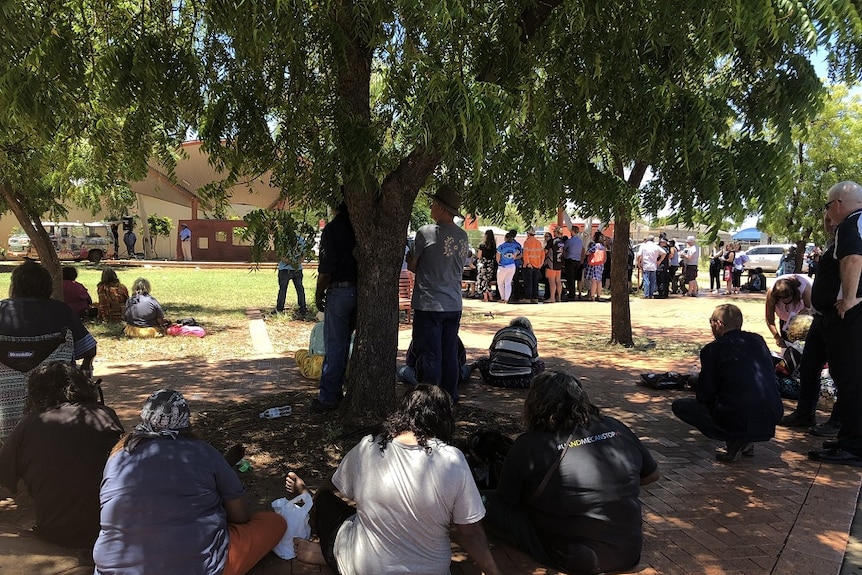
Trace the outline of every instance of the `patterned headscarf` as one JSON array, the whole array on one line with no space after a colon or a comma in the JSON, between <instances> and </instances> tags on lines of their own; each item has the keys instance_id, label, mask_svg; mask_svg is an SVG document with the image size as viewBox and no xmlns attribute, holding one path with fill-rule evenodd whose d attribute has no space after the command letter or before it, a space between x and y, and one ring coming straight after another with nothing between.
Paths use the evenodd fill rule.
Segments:
<instances>
[{"instance_id":1,"label":"patterned headscarf","mask_svg":"<svg viewBox=\"0 0 862 575\"><path fill-rule=\"evenodd\" d=\"M132 438L126 446L127 451L131 451L144 438L170 437L175 440L181 430L189 428L190 424L190 413L184 397L177 391L166 389L161 389L150 395L143 407L141 413L142 422L135 427Z\"/></svg>"}]
</instances>

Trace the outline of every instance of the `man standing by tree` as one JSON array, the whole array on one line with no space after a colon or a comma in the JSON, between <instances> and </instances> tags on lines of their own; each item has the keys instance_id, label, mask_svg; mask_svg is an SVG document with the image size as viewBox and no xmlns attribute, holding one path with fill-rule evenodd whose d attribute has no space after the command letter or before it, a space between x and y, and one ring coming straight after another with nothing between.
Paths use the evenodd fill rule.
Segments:
<instances>
[{"instance_id":1,"label":"man standing by tree","mask_svg":"<svg viewBox=\"0 0 862 575\"><path fill-rule=\"evenodd\" d=\"M688 236L686 240L686 247L681 251L681 256L685 265L684 274L684 279L688 285L688 290L686 295L693 297L697 296L698 292L697 275L698 271L699 249L695 242L695 236Z\"/></svg>"},{"instance_id":2,"label":"man standing by tree","mask_svg":"<svg viewBox=\"0 0 862 575\"><path fill-rule=\"evenodd\" d=\"M817 461L862 467L862 374L858 367L858 354L862 344L862 298L862 234L859 227L862 214L862 188L856 182L846 181L834 185L829 191L825 208L830 220L837 223L834 247L834 256L839 262L840 289L835 307L824 313L823 325L827 346L827 357L831 374L837 386L841 427L835 442L825 442L822 450L809 450L809 458ZM827 283L834 279L835 267L820 271Z\"/></svg>"},{"instance_id":3,"label":"man standing by tree","mask_svg":"<svg viewBox=\"0 0 862 575\"><path fill-rule=\"evenodd\" d=\"M346 204L342 201L333 211L335 215L331 222L326 225L321 235L316 293L316 305L319 311L325 311L324 329L325 355L320 378L319 395L311 404L311 412L331 411L337 408L343 394L342 385L349 357L351 336L356 324L357 290L357 263L353 254L356 243L354 230L350 220Z\"/></svg>"},{"instance_id":4,"label":"man standing by tree","mask_svg":"<svg viewBox=\"0 0 862 575\"><path fill-rule=\"evenodd\" d=\"M408 268L416 273L412 304L414 313L413 330L414 351L417 357L417 375L421 383L438 385L448 392L454 402L458 403L458 334L462 309L461 284L463 265L469 246L467 234L454 223L454 217L459 215L460 195L448 185L442 185L432 197L431 214L436 223L422 226L417 232L413 249L408 261Z\"/></svg>"}]
</instances>

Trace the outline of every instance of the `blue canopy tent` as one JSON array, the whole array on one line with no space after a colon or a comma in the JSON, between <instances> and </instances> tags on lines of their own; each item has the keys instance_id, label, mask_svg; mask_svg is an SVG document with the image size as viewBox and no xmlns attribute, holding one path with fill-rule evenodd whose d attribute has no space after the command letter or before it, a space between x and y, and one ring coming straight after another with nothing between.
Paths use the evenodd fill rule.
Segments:
<instances>
[{"instance_id":1,"label":"blue canopy tent","mask_svg":"<svg viewBox=\"0 0 862 575\"><path fill-rule=\"evenodd\" d=\"M735 233L732 237L732 241L751 242L758 242L761 240L762 234L756 227L749 228L743 229Z\"/></svg>"}]
</instances>

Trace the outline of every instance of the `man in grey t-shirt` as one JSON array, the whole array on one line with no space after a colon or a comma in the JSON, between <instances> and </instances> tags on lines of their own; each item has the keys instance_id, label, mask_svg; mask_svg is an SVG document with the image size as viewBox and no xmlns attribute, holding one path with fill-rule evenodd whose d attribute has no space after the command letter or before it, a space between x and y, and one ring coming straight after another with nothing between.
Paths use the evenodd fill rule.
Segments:
<instances>
[{"instance_id":1,"label":"man in grey t-shirt","mask_svg":"<svg viewBox=\"0 0 862 575\"><path fill-rule=\"evenodd\" d=\"M417 231L413 249L408 260L408 269L416 273L412 304L414 314L413 327L413 340L417 361L417 374L419 382L440 386L449 393L456 404L458 400L459 365L458 360L458 334L462 308L461 281L463 270L463 262L469 248L467 233L454 223L454 217L459 216L460 194L445 184L432 197L431 214L436 223L423 226Z\"/></svg>"}]
</instances>

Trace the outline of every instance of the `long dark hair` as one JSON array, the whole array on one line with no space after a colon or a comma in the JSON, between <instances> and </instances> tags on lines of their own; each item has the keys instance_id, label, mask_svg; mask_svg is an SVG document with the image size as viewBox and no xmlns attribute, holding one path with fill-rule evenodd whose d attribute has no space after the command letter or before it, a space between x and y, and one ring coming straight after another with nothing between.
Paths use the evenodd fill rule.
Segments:
<instances>
[{"instance_id":1,"label":"long dark hair","mask_svg":"<svg viewBox=\"0 0 862 575\"><path fill-rule=\"evenodd\" d=\"M76 366L67 362L55 361L37 367L30 375L28 381L28 394L26 406L26 412L41 412L58 407L64 403L94 403L98 401L96 389L88 377Z\"/></svg>"},{"instance_id":2,"label":"long dark hair","mask_svg":"<svg viewBox=\"0 0 862 575\"><path fill-rule=\"evenodd\" d=\"M451 442L454 430L454 419L451 399L447 392L436 386L420 384L407 391L396 409L383 424L383 430L377 440L380 446L381 451L385 450L388 444L397 436L405 432L412 432L415 436L418 444L429 451L428 440L434 438L446 442Z\"/></svg>"},{"instance_id":3,"label":"long dark hair","mask_svg":"<svg viewBox=\"0 0 862 575\"><path fill-rule=\"evenodd\" d=\"M546 371L533 378L524 406L524 418L527 431L547 431L551 432L568 431L587 425L589 421L600 417L599 409L591 403L588 395L575 376L562 372Z\"/></svg>"},{"instance_id":4,"label":"long dark hair","mask_svg":"<svg viewBox=\"0 0 862 575\"><path fill-rule=\"evenodd\" d=\"M792 303L798 303L802 298L800 291L801 283L795 276L791 278L783 278L776 281L771 292L771 297L776 304L783 301L784 299L791 298Z\"/></svg>"},{"instance_id":5,"label":"long dark hair","mask_svg":"<svg viewBox=\"0 0 862 575\"><path fill-rule=\"evenodd\" d=\"M101 276L101 280L98 285L112 285L120 283L119 279L115 271L111 267L106 267L102 272Z\"/></svg>"},{"instance_id":6,"label":"long dark hair","mask_svg":"<svg viewBox=\"0 0 862 575\"><path fill-rule=\"evenodd\" d=\"M492 250L496 248L496 240L494 234L492 230L489 229L485 231L484 240L482 246L487 249L492 249Z\"/></svg>"}]
</instances>

